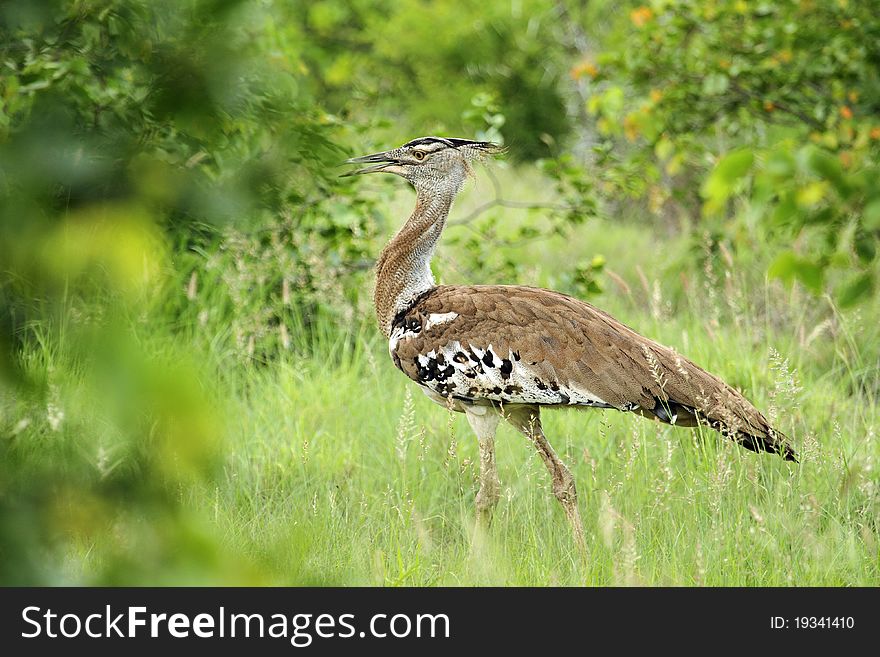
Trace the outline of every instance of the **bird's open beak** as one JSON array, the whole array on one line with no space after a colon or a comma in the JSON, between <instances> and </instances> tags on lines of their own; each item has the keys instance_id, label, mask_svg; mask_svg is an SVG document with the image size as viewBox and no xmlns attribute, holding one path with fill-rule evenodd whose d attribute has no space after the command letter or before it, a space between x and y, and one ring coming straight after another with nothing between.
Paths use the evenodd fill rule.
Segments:
<instances>
[{"instance_id":1,"label":"bird's open beak","mask_svg":"<svg viewBox=\"0 0 880 657\"><path fill-rule=\"evenodd\" d=\"M388 152L383 152L349 159L345 161L345 164L376 163L371 166L369 166L342 174L340 177L344 177L381 171L394 164L397 164L397 160L389 156Z\"/></svg>"}]
</instances>

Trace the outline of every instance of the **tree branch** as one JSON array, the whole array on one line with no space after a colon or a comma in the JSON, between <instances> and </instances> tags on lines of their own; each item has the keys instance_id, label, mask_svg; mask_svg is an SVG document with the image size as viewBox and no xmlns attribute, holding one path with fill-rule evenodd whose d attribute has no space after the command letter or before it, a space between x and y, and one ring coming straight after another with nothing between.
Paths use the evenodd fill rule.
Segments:
<instances>
[{"instance_id":1,"label":"tree branch","mask_svg":"<svg viewBox=\"0 0 880 657\"><path fill-rule=\"evenodd\" d=\"M502 198L502 191L501 186L496 176L491 171L487 170L488 175L492 183L494 192L494 198L482 204L463 217L448 222L449 225L461 225L468 224L487 211L495 207L500 207L531 210L536 209L542 209L562 211L566 211L573 210L573 207L565 204L550 202L537 202L515 201Z\"/></svg>"}]
</instances>

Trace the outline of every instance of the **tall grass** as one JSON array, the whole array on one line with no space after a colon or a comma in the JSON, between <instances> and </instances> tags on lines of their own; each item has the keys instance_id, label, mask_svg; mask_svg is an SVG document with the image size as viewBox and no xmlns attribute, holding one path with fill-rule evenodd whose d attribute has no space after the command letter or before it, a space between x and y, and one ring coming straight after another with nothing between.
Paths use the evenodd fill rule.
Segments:
<instances>
[{"instance_id":1,"label":"tall grass","mask_svg":"<svg viewBox=\"0 0 880 657\"><path fill-rule=\"evenodd\" d=\"M487 543L475 550L473 509L479 456L466 422L425 399L386 359L383 344L363 334L346 353L334 344L307 361L285 361L249 377L235 410L235 445L228 456L225 479L214 498L203 500L232 552L246 555L275 581L291 583L423 585L454 584L874 585L878 583L876 443L877 410L872 394L845 391L854 381L798 373L806 358L796 343L780 338L777 347L790 361L769 350L757 355L747 333L719 328L711 340L688 312L664 336L688 331L692 354L727 377L744 381L756 403L771 410L780 426L793 437L803 455L800 466L746 452L712 434L671 428L614 412L545 411L545 430L577 478L589 546L589 562L581 564L543 466L528 443L512 429L502 428L497 452L504 492ZM723 353L745 355L740 361L726 359Z\"/></svg>"},{"instance_id":2,"label":"tall grass","mask_svg":"<svg viewBox=\"0 0 880 657\"><path fill-rule=\"evenodd\" d=\"M121 329L127 347L104 359L147 374L137 378L97 376L87 356L68 346L83 316L54 326L34 324L19 362L37 384L31 395L4 395L0 407L9 476L18 497L7 504L3 531L18 537L20 573L4 572L4 580L22 583L227 583L351 585L877 585L880 581L877 413L879 304L876 299L845 315L824 300L763 280L760 252L753 267L723 256L719 267L680 267L687 244L648 233L628 223L584 227L577 239L522 246L524 282L555 286L559 262L601 251L613 268L596 303L646 335L670 345L744 391L793 440L802 458L799 465L743 450L713 433L664 426L614 411L545 411L545 433L577 478L589 556L581 561L542 463L527 440L502 425L497 446L503 495L488 535L476 535L474 502L479 462L475 438L462 417L432 403L390 363L384 343L364 309L305 321L278 289L278 313L248 316L246 296L238 300L241 312L229 326L211 319L211 310L229 302L229 274L182 259L168 291L176 316L159 307ZM457 250L444 247L437 264L447 282L455 282ZM255 349L271 332L278 347L268 358ZM28 539L38 525L51 530Z\"/></svg>"}]
</instances>

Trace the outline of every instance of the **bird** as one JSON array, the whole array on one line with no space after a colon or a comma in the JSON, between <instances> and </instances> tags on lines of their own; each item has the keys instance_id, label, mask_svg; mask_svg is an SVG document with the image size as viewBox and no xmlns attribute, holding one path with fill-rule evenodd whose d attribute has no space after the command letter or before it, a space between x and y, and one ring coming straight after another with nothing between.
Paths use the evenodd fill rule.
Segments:
<instances>
[{"instance_id":1,"label":"bird","mask_svg":"<svg viewBox=\"0 0 880 657\"><path fill-rule=\"evenodd\" d=\"M751 451L774 453L796 463L797 455L784 434L775 428L755 406L731 386L672 349L643 336L592 304L555 291L518 285L437 285L430 264L455 198L472 172L472 165L503 153L505 149L494 142L432 136L416 138L394 149L346 160L347 164L369 165L342 174L348 176L387 172L406 179L416 192L415 209L377 258L374 302L376 317L395 366L421 387L431 400L465 415L479 445L479 486L475 502L478 522L489 525L501 491L495 456L495 434L502 419L529 439L549 472L553 492L571 526L576 544L585 551L585 540L574 476L552 447L541 425L541 410L550 408L609 409L632 413L678 427L707 426Z\"/></svg>"}]
</instances>

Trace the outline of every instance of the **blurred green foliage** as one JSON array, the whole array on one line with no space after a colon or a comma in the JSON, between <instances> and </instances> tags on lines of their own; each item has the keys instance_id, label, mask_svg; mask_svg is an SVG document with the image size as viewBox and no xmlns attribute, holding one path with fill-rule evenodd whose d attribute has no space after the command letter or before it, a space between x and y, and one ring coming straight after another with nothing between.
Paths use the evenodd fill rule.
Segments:
<instances>
[{"instance_id":1,"label":"blurred green foliage","mask_svg":"<svg viewBox=\"0 0 880 657\"><path fill-rule=\"evenodd\" d=\"M253 280L250 270L262 262L264 242L281 240L289 255L272 274L274 281L289 275L287 306L301 313L326 287L307 263L330 261L323 271L332 275L333 263L363 256L372 218L369 202L334 193L340 188L333 167L347 152L339 143L345 129L315 101L303 79L296 36L274 26L272 4L222 1L150 2L143 1L5 3L0 10L0 100L0 263L0 312L3 385L2 422L4 435L0 498L2 580L30 584L47 575L40 562L55 543L98 531L116 537L117 559L99 568L105 581L114 581L113 568L150 577L152 558L212 562L215 542L198 538L199 532L180 506L181 489L211 485L224 439L220 417L193 352L149 344L149 337L198 325L173 290L184 266L195 267L202 253L233 253L224 263ZM207 317L222 327L251 309L235 303L254 291L220 283L216 288L223 317ZM144 541L134 539L145 519L156 554L142 555ZM253 246L235 250L241 240Z\"/></svg>"},{"instance_id":2,"label":"blurred green foliage","mask_svg":"<svg viewBox=\"0 0 880 657\"><path fill-rule=\"evenodd\" d=\"M880 196L880 22L875 3L855 0L784 0L777 2L658 0L628 9L618 19L615 35L588 65L577 70L594 78L597 86L588 107L604 140L599 149L606 191L613 197L636 197L657 214L671 214L692 221L701 207L707 229L742 249L752 248L756 234L779 245L794 241L799 251L783 250L769 271L773 276L799 281L818 294L831 287L842 304L849 305L868 297L873 292L880 262L876 257L879 232L875 216Z\"/></svg>"},{"instance_id":3,"label":"blurred green foliage","mask_svg":"<svg viewBox=\"0 0 880 657\"><path fill-rule=\"evenodd\" d=\"M505 118L505 136L512 155L523 160L557 154L557 145L571 130L561 80L567 71L560 47L555 47L558 25L554 3L547 0L519 0L511 3L468 0L453 3L439 2L372 0L322 0L308 3L291 3L281 18L308 39L303 58L332 112L356 118L379 116L403 129L393 130L393 140L408 139L411 134L460 134L467 125L461 114L476 94L495 99Z\"/></svg>"},{"instance_id":4,"label":"blurred green foliage","mask_svg":"<svg viewBox=\"0 0 880 657\"><path fill-rule=\"evenodd\" d=\"M109 0L102 2L42 2L9 4L2 9L4 74L0 88L4 140L0 146L4 202L0 211L0 258L8 265L2 290L3 320L8 334L18 332L34 304L78 297L78 285L95 286L92 270L105 270L103 290L113 294L144 267L153 272L164 248L180 254L180 247L215 251L224 227L257 243L271 233L291 251L290 267L276 269L274 277L289 276L291 295L304 304L319 294L306 261L324 260L332 277L333 264L367 256L366 243L376 224L371 202L343 192L334 167L346 152L340 144L347 130L315 100L307 83L298 34L277 27L272 3L196 1L162 3Z\"/></svg>"}]
</instances>

